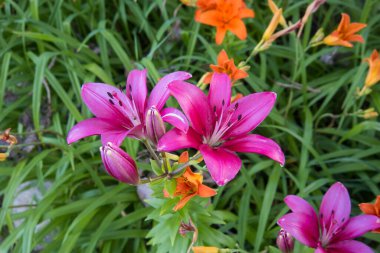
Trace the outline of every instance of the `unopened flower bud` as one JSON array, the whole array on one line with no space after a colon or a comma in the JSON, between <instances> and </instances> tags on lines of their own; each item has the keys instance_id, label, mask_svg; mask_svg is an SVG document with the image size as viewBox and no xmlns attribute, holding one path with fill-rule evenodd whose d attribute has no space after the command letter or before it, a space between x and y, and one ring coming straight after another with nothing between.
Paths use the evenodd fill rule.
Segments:
<instances>
[{"instance_id":1,"label":"unopened flower bud","mask_svg":"<svg viewBox=\"0 0 380 253\"><path fill-rule=\"evenodd\" d=\"M310 41L309 44L312 47L317 46L323 43L323 40L325 36L323 28L320 28L315 34Z\"/></svg>"},{"instance_id":2,"label":"unopened flower bud","mask_svg":"<svg viewBox=\"0 0 380 253\"><path fill-rule=\"evenodd\" d=\"M364 119L368 119L377 118L379 114L376 112L374 108L370 108L365 110L364 109L362 116Z\"/></svg>"},{"instance_id":3,"label":"unopened flower bud","mask_svg":"<svg viewBox=\"0 0 380 253\"><path fill-rule=\"evenodd\" d=\"M294 240L292 236L287 232L283 229L281 229L277 237L277 240L276 240L278 248L280 249L282 253L292 253L294 248Z\"/></svg>"},{"instance_id":4,"label":"unopened flower bud","mask_svg":"<svg viewBox=\"0 0 380 253\"><path fill-rule=\"evenodd\" d=\"M134 160L124 151L120 148L109 142L108 141L107 145L100 148L102 160L106 170L111 176L118 180L128 184L135 185L139 184L139 176L136 164Z\"/></svg>"},{"instance_id":5,"label":"unopened flower bud","mask_svg":"<svg viewBox=\"0 0 380 253\"><path fill-rule=\"evenodd\" d=\"M180 0L183 4L188 5L186 6L196 7L196 4L197 0Z\"/></svg>"},{"instance_id":6,"label":"unopened flower bud","mask_svg":"<svg viewBox=\"0 0 380 253\"><path fill-rule=\"evenodd\" d=\"M215 247L209 247L199 246L195 246L197 247L193 247L192 249L194 253L218 253L220 252L219 248Z\"/></svg>"},{"instance_id":7,"label":"unopened flower bud","mask_svg":"<svg viewBox=\"0 0 380 253\"><path fill-rule=\"evenodd\" d=\"M7 158L7 154L5 153L0 153L0 161L5 161Z\"/></svg>"},{"instance_id":8,"label":"unopened flower bud","mask_svg":"<svg viewBox=\"0 0 380 253\"><path fill-rule=\"evenodd\" d=\"M165 134L166 130L165 131L165 126L161 116L158 110L153 106L147 111L146 120L146 130L147 136L152 143L157 144L159 139Z\"/></svg>"}]
</instances>

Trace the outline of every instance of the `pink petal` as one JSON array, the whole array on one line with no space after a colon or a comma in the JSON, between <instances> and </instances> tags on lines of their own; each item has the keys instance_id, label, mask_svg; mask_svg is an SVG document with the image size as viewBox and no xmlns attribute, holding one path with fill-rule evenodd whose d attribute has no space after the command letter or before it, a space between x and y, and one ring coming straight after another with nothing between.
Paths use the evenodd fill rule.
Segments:
<instances>
[{"instance_id":1,"label":"pink petal","mask_svg":"<svg viewBox=\"0 0 380 253\"><path fill-rule=\"evenodd\" d=\"M329 225L332 219L337 226L345 224L348 220L350 215L351 209L351 205L349 193L343 184L339 182L337 182L329 188L329 189L325 194L322 201L320 208L320 213L322 225L323 228L323 224Z\"/></svg>"},{"instance_id":2,"label":"pink petal","mask_svg":"<svg viewBox=\"0 0 380 253\"><path fill-rule=\"evenodd\" d=\"M313 252L316 253L329 253L323 249L324 248L319 247Z\"/></svg>"},{"instance_id":3,"label":"pink petal","mask_svg":"<svg viewBox=\"0 0 380 253\"><path fill-rule=\"evenodd\" d=\"M164 108L161 112L161 114L163 121L168 123L181 130L182 131L187 132L189 127L189 124L187 119L185 115L179 110L175 108Z\"/></svg>"},{"instance_id":4,"label":"pink petal","mask_svg":"<svg viewBox=\"0 0 380 253\"><path fill-rule=\"evenodd\" d=\"M318 217L313 207L306 201L300 197L298 196L293 195L289 195L285 197L284 201L291 210L292 212L297 213L303 213L309 216L313 217L313 220L318 222ZM315 225L318 226L318 223Z\"/></svg>"},{"instance_id":5,"label":"pink petal","mask_svg":"<svg viewBox=\"0 0 380 253\"><path fill-rule=\"evenodd\" d=\"M181 107L183 111L191 123L192 128L197 132L203 135L210 135L213 127L213 115L206 96L199 88L194 85L181 81L175 81L168 86L172 94L176 99Z\"/></svg>"},{"instance_id":6,"label":"pink petal","mask_svg":"<svg viewBox=\"0 0 380 253\"><path fill-rule=\"evenodd\" d=\"M118 131L110 131L102 134L101 133L101 137L102 145L106 145L107 143L111 143L115 145L116 146L120 146L125 138L129 133L129 131L122 132Z\"/></svg>"},{"instance_id":7,"label":"pink petal","mask_svg":"<svg viewBox=\"0 0 380 253\"><path fill-rule=\"evenodd\" d=\"M129 104L127 97L117 88L113 86L107 84L97 83L87 83L82 86L82 90L81 94L84 102L92 113L99 118L112 119L113 122L117 122L124 125L128 127L132 126L131 122L122 106L120 106L119 101L123 104Z\"/></svg>"},{"instance_id":8,"label":"pink petal","mask_svg":"<svg viewBox=\"0 0 380 253\"><path fill-rule=\"evenodd\" d=\"M328 252L335 253L373 253L373 250L369 247L363 243L356 241L350 240L346 240L348 241L342 241L329 246L328 248Z\"/></svg>"},{"instance_id":9,"label":"pink petal","mask_svg":"<svg viewBox=\"0 0 380 253\"><path fill-rule=\"evenodd\" d=\"M186 148L193 148L197 149L201 143L201 136L197 133L191 128L190 127L186 133L176 128L175 128L166 133L159 141L157 147L158 150L161 151L169 152L178 150Z\"/></svg>"},{"instance_id":10,"label":"pink petal","mask_svg":"<svg viewBox=\"0 0 380 253\"><path fill-rule=\"evenodd\" d=\"M276 100L276 93L272 92L261 92L249 95L242 98L230 105L230 110L235 110L235 111L230 121L234 123L230 130L226 133L225 138L238 136L246 134L256 128L268 115L272 109Z\"/></svg>"},{"instance_id":11,"label":"pink petal","mask_svg":"<svg viewBox=\"0 0 380 253\"><path fill-rule=\"evenodd\" d=\"M374 215L360 215L350 219L348 222L344 227L343 231L337 235L334 239L334 241L338 241L349 240L359 237L366 233L376 229L380 228L380 218L379 218Z\"/></svg>"},{"instance_id":12,"label":"pink petal","mask_svg":"<svg viewBox=\"0 0 380 253\"><path fill-rule=\"evenodd\" d=\"M317 247L319 235L319 230L318 225L318 221L314 219L315 218L304 213L291 213L285 215L277 221L280 227L281 227L303 244L310 247L315 248Z\"/></svg>"},{"instance_id":13,"label":"pink petal","mask_svg":"<svg viewBox=\"0 0 380 253\"><path fill-rule=\"evenodd\" d=\"M191 74L181 71L177 71L179 72L174 72L170 74L166 75L162 78L161 78L153 89L148 100L148 107L154 106L160 111L163 107L170 95L170 93L168 89L168 86L171 82L180 80L181 81L187 80L187 79L191 78Z\"/></svg>"},{"instance_id":14,"label":"pink petal","mask_svg":"<svg viewBox=\"0 0 380 253\"><path fill-rule=\"evenodd\" d=\"M211 107L218 117L221 115L221 111L226 109L230 105L231 95L231 81L228 75L227 75L223 73L214 73L211 80L210 84L210 88L208 97L209 103Z\"/></svg>"},{"instance_id":15,"label":"pink petal","mask_svg":"<svg viewBox=\"0 0 380 253\"><path fill-rule=\"evenodd\" d=\"M70 144L79 140L86 137L94 135L100 135L117 134L120 138L124 135L123 140L128 133L128 130L114 125L107 120L102 119L98 118L91 118L82 121L75 125L73 127L69 132L67 138L67 143ZM108 142L103 142L104 145ZM112 140L115 141L115 139Z\"/></svg>"},{"instance_id":16,"label":"pink petal","mask_svg":"<svg viewBox=\"0 0 380 253\"><path fill-rule=\"evenodd\" d=\"M203 156L206 165L214 181L220 186L224 185L235 177L241 167L241 161L239 157L235 153L223 148L217 148L213 149L207 145L201 145L199 150Z\"/></svg>"},{"instance_id":17,"label":"pink petal","mask_svg":"<svg viewBox=\"0 0 380 253\"><path fill-rule=\"evenodd\" d=\"M126 93L128 97L132 97L135 104L139 113L141 118L145 116L145 103L147 95L147 84L146 86L147 70L145 69L143 70L132 70L129 74L127 78L126 85Z\"/></svg>"},{"instance_id":18,"label":"pink petal","mask_svg":"<svg viewBox=\"0 0 380 253\"><path fill-rule=\"evenodd\" d=\"M283 153L281 149L277 143L270 139L259 135L253 134L243 136L235 138L236 139L226 141L223 145L223 147L227 148L233 151L240 152L244 152L255 153L267 156L277 162L282 166L283 166L285 162L285 158Z\"/></svg>"}]
</instances>

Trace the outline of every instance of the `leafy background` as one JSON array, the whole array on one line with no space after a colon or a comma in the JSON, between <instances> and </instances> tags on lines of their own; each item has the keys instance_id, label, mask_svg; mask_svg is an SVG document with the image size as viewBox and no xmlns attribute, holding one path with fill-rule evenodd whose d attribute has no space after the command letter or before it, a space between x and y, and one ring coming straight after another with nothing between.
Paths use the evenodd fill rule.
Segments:
<instances>
[{"instance_id":1,"label":"leafy background","mask_svg":"<svg viewBox=\"0 0 380 253\"><path fill-rule=\"evenodd\" d=\"M184 252L192 236L181 238L177 232L177 226L184 212L163 217L151 207L145 207L136 193L136 188L118 183L103 171L98 149L100 145L99 137L92 137L68 147L65 141L66 133L76 122L92 116L80 98L80 86L85 82L96 81L123 86L127 72L134 68L147 68L151 85L165 74L177 70L192 72L194 84L209 69L208 65L215 62L218 52L224 47L236 63L245 59L259 40L272 15L268 9L265 1L246 1L247 5L255 10L256 18L245 20L249 34L247 41L239 41L230 34L221 47L214 44L214 29L193 22L194 9L181 5L179 1L86 0L7 0L0 3L0 129L12 128L20 141L6 162L0 163L0 190L2 203L0 213L0 252L176 252ZM372 201L380 191L380 123L376 120L366 120L355 115L358 110L373 107L380 111L379 86L368 96L356 100L355 89L363 85L367 66L362 60L375 48L380 49L380 3L376 0L328 0L308 23L300 40L293 34L278 41L267 51L250 60L250 77L233 87L234 91L246 94L270 89L278 93L276 107L256 132L272 138L279 142L285 153L287 161L285 167L281 168L268 159L256 155L242 154L244 166L234 181L221 188L206 210L198 205L191 204L187 210L199 210L200 243L222 247L243 248L250 252L272 251L278 229L275 220L288 211L282 200L288 194L298 194L318 206L324 192L334 181L341 181L347 186L352 197L353 214L360 213L357 203ZM367 43L348 49L322 46L305 51L309 40L319 27L323 27L328 33L339 23L341 12L348 12L353 19L369 25L362 33ZM294 22L300 18L309 1L284 0L281 4L286 18ZM140 159L139 168L150 169L144 160L146 154L136 141L129 140L123 145L131 155ZM22 208L14 201L22 189L33 189L40 194L27 198L27 206ZM380 253L380 237L368 233L363 239ZM308 250L297 244L296 253ZM45 223L36 230L37 224ZM157 201L151 205L161 206Z\"/></svg>"}]
</instances>

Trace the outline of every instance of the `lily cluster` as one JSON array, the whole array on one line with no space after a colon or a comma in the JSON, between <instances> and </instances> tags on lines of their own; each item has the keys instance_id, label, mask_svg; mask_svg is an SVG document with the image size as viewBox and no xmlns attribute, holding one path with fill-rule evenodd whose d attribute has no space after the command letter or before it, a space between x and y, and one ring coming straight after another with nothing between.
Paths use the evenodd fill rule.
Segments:
<instances>
[{"instance_id":1,"label":"lily cluster","mask_svg":"<svg viewBox=\"0 0 380 253\"><path fill-rule=\"evenodd\" d=\"M249 95L231 103L231 79L227 74L215 73L211 76L209 93L207 97L200 88L186 81L192 76L187 72L175 72L162 77L148 97L148 92L146 83L147 75L147 70L132 70L128 76L125 91L108 84L96 83L88 83L83 85L81 95L88 108L96 117L79 122L70 131L67 138L69 144L88 136L100 135L103 145L100 149L101 155L106 171L113 177L125 183L135 185L164 178L176 177L177 187L173 196L180 196L181 200L174 209L179 210L194 196L209 197L217 194L214 190L202 184L203 175L192 172L189 166L190 160L184 163L183 159L189 160L181 156L176 170L172 172L167 152L175 152L183 149L192 148L198 152L191 160L203 157L206 166L216 184L222 186L234 178L238 172L242 164L236 152L245 152L261 154L266 156L283 165L285 161L284 155L279 145L270 139L256 134L250 134L268 115L273 108L276 98L276 94L272 92L262 92ZM129 154L120 147L125 138L132 138L140 140L146 147L158 167L164 172L152 178L141 179L136 163ZM170 94L176 99L182 110L164 106ZM164 123L169 123L173 127L168 132Z\"/></svg>"}]
</instances>

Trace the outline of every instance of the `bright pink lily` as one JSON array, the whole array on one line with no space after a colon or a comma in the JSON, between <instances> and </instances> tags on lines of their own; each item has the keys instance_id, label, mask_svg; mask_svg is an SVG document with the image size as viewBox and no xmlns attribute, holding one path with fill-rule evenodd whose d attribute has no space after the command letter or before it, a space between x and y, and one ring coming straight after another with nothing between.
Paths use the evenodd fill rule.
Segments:
<instances>
[{"instance_id":1,"label":"bright pink lily","mask_svg":"<svg viewBox=\"0 0 380 253\"><path fill-rule=\"evenodd\" d=\"M128 76L126 84L126 93L115 87L107 84L99 83L87 83L82 86L82 97L89 110L97 117L82 121L73 127L68 134L67 141L70 144L82 138L94 135L101 135L103 146L110 142L119 146L126 136L141 139L146 138L145 120L149 110L153 109L161 116L163 121L168 122L182 131L187 131L188 125L185 115L177 109L173 108L162 109L170 94L168 88L168 84L174 81L190 79L191 75L186 72L175 72L167 75L162 78L153 89L147 100L146 70L132 70ZM155 140L150 141L155 142Z\"/></svg>"},{"instance_id":2,"label":"bright pink lily","mask_svg":"<svg viewBox=\"0 0 380 253\"><path fill-rule=\"evenodd\" d=\"M303 244L309 247L316 249L314 253L372 253L373 251L367 246L360 242L351 240L375 229L380 228L380 219L373 215L359 215L350 219L351 205L349 194L347 190L343 184L338 182L331 186L324 196L320 208L318 216L311 205L303 199L297 196L291 195L287 196L284 201L293 212L286 215L279 219L278 224L285 230Z\"/></svg>"},{"instance_id":3,"label":"bright pink lily","mask_svg":"<svg viewBox=\"0 0 380 253\"><path fill-rule=\"evenodd\" d=\"M209 171L214 181L219 185L223 185L234 178L238 172L241 166L241 161L235 152L249 152L265 155L283 165L284 163L284 155L277 143L272 140L256 134L249 134L249 132L256 128L267 116L271 110L276 100L276 94L272 92L267 92L255 93L242 98L231 104L231 82L229 77L225 74L214 73L212 78L208 97L197 87L191 84L181 81L172 82L169 86L171 93L177 100L183 111L189 119L191 126L187 132L179 131L178 129L174 129L165 134L158 143L158 149L162 151L172 151L185 148L194 148L200 150Z\"/></svg>"}]
</instances>

